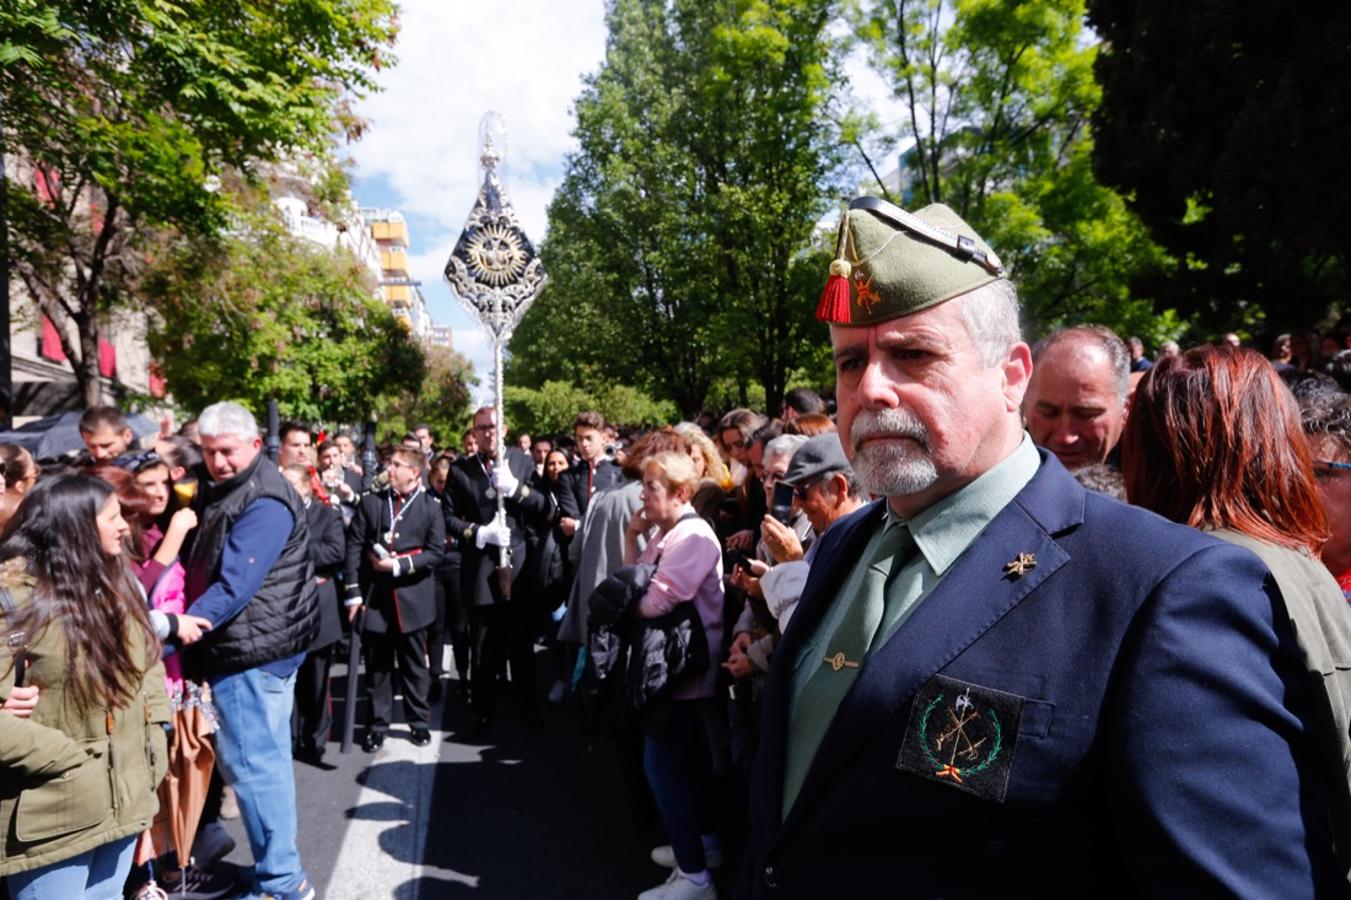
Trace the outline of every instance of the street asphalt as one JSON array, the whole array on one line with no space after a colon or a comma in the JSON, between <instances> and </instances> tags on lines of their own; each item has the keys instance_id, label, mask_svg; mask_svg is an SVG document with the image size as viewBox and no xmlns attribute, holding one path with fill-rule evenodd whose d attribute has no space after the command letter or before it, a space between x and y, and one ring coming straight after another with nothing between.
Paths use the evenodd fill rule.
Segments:
<instances>
[{"instance_id":1,"label":"street asphalt","mask_svg":"<svg viewBox=\"0 0 1351 900\"><path fill-rule=\"evenodd\" d=\"M542 704L544 732L531 734L523 725L509 696L500 697L493 728L474 745L459 736L469 714L453 673L443 681L446 699L433 707L433 742L426 748L413 747L402 724L392 727L384 747L377 754L365 754L357 744L349 754L339 753L337 725L322 767L295 763L299 813L299 850L319 896L340 900L476 898L628 898L661 882L669 872L648 861L650 848L666 841L652 816L635 815L615 743L589 743L580 733L578 714L571 696L561 705ZM238 845L226 862L248 866L252 857L239 819L224 823ZM333 677L335 723L341 723L345 667L337 665ZM731 875L722 872L720 887Z\"/></svg>"}]
</instances>

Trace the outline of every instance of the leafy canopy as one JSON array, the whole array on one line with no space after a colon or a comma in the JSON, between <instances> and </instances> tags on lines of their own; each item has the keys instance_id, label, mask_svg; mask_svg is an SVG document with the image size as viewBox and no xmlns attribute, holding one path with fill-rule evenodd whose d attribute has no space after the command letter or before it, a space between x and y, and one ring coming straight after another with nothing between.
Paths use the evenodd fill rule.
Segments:
<instances>
[{"instance_id":1,"label":"leafy canopy","mask_svg":"<svg viewBox=\"0 0 1351 900\"><path fill-rule=\"evenodd\" d=\"M814 228L829 202L827 187L838 163L833 127L823 112L837 77L827 28L834 3L809 0L615 0L608 13L610 39L605 62L576 103L578 151L569 158L562 184L549 209L549 236L540 250L553 280L515 333L509 370L511 382L541 391L550 380L578 384L590 394L601 384L626 384L673 403L686 417L697 413L720 378L762 384L768 401L777 408L788 375L824 334L810 318L821 269L818 259L804 269L803 253L811 248Z\"/></svg>"},{"instance_id":2,"label":"leafy canopy","mask_svg":"<svg viewBox=\"0 0 1351 900\"><path fill-rule=\"evenodd\" d=\"M144 294L157 313L148 341L179 404L196 411L213 402L230 398L256 409L275 397L284 416L314 421L347 422L363 421L380 399L421 383L427 373L422 351L374 290L374 284L364 266L346 250L327 251L289 234L267 207L245 218L229 235L179 242L157 261L144 283Z\"/></svg>"},{"instance_id":3,"label":"leafy canopy","mask_svg":"<svg viewBox=\"0 0 1351 900\"><path fill-rule=\"evenodd\" d=\"M78 339L65 344L87 402L98 402L97 341L102 316L113 307L137 303L134 287L154 232L168 228L192 235L210 234L229 223L226 196L214 189L213 176L225 170L249 171L258 162L308 154L328 156L335 132L357 137L363 124L350 112L351 97L373 88L372 70L384 64L397 27L391 0L104 0L13 0L0 6L0 133L23 175L9 185L8 223L12 266L41 311L62 327L73 321Z\"/></svg>"},{"instance_id":4,"label":"leafy canopy","mask_svg":"<svg viewBox=\"0 0 1351 900\"><path fill-rule=\"evenodd\" d=\"M1166 270L1170 262L1120 195L1097 181L1090 166L1094 139L1089 120L1102 98L1092 70L1099 48L1083 30L1084 0L857 0L850 19L874 66L889 82L907 112L895 133L876 135L883 147L905 147L899 185L877 179L876 190L910 208L940 201L952 207L995 247L1019 288L1030 326L1041 332L1063 324L1092 321L1155 341L1175 336L1185 324L1172 312L1157 316L1151 298L1138 296L1132 287L1143 277Z\"/></svg>"}]
</instances>

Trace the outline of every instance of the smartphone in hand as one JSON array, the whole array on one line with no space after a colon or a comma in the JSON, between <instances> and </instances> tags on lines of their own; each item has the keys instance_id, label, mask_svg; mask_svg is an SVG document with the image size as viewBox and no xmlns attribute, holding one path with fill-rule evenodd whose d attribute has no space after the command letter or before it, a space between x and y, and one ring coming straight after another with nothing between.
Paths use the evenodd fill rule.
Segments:
<instances>
[{"instance_id":1,"label":"smartphone in hand","mask_svg":"<svg viewBox=\"0 0 1351 900\"><path fill-rule=\"evenodd\" d=\"M770 513L774 519L785 525L789 525L792 518L792 504L794 497L794 486L779 481L775 486L773 492Z\"/></svg>"}]
</instances>

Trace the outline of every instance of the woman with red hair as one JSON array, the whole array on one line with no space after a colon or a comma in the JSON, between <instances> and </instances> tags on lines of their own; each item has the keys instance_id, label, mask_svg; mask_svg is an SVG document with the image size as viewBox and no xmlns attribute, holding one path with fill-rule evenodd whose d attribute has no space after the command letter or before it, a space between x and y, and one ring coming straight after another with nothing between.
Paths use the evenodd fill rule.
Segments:
<instances>
[{"instance_id":1,"label":"woman with red hair","mask_svg":"<svg viewBox=\"0 0 1351 900\"><path fill-rule=\"evenodd\" d=\"M1317 558L1329 532L1296 402L1269 362L1253 350L1207 346L1159 360L1136 387L1123 438L1124 481L1128 501L1251 550L1267 565L1283 599L1314 690L1314 721L1329 770L1334 839L1342 864L1351 872L1351 651L1351 612L1336 582Z\"/></svg>"}]
</instances>

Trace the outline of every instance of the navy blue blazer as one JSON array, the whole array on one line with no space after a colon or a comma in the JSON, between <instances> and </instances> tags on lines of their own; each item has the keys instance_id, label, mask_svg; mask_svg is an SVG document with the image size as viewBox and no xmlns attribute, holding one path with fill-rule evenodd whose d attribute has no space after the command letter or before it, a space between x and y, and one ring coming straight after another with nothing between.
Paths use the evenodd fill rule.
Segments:
<instances>
[{"instance_id":1,"label":"navy blue blazer","mask_svg":"<svg viewBox=\"0 0 1351 900\"><path fill-rule=\"evenodd\" d=\"M880 500L836 524L824 535L799 605L778 649L765 687L762 738L751 781L751 835L738 889L739 897L889 896L893 897L1206 896L1280 897L1345 896L1348 888L1332 857L1324 777L1304 725L1309 696L1282 602L1254 554L1084 489L1044 450L1038 473L954 564L943 580L863 668L826 734L793 808L780 818L792 668L802 646L830 607L883 511Z\"/></svg>"}]
</instances>

